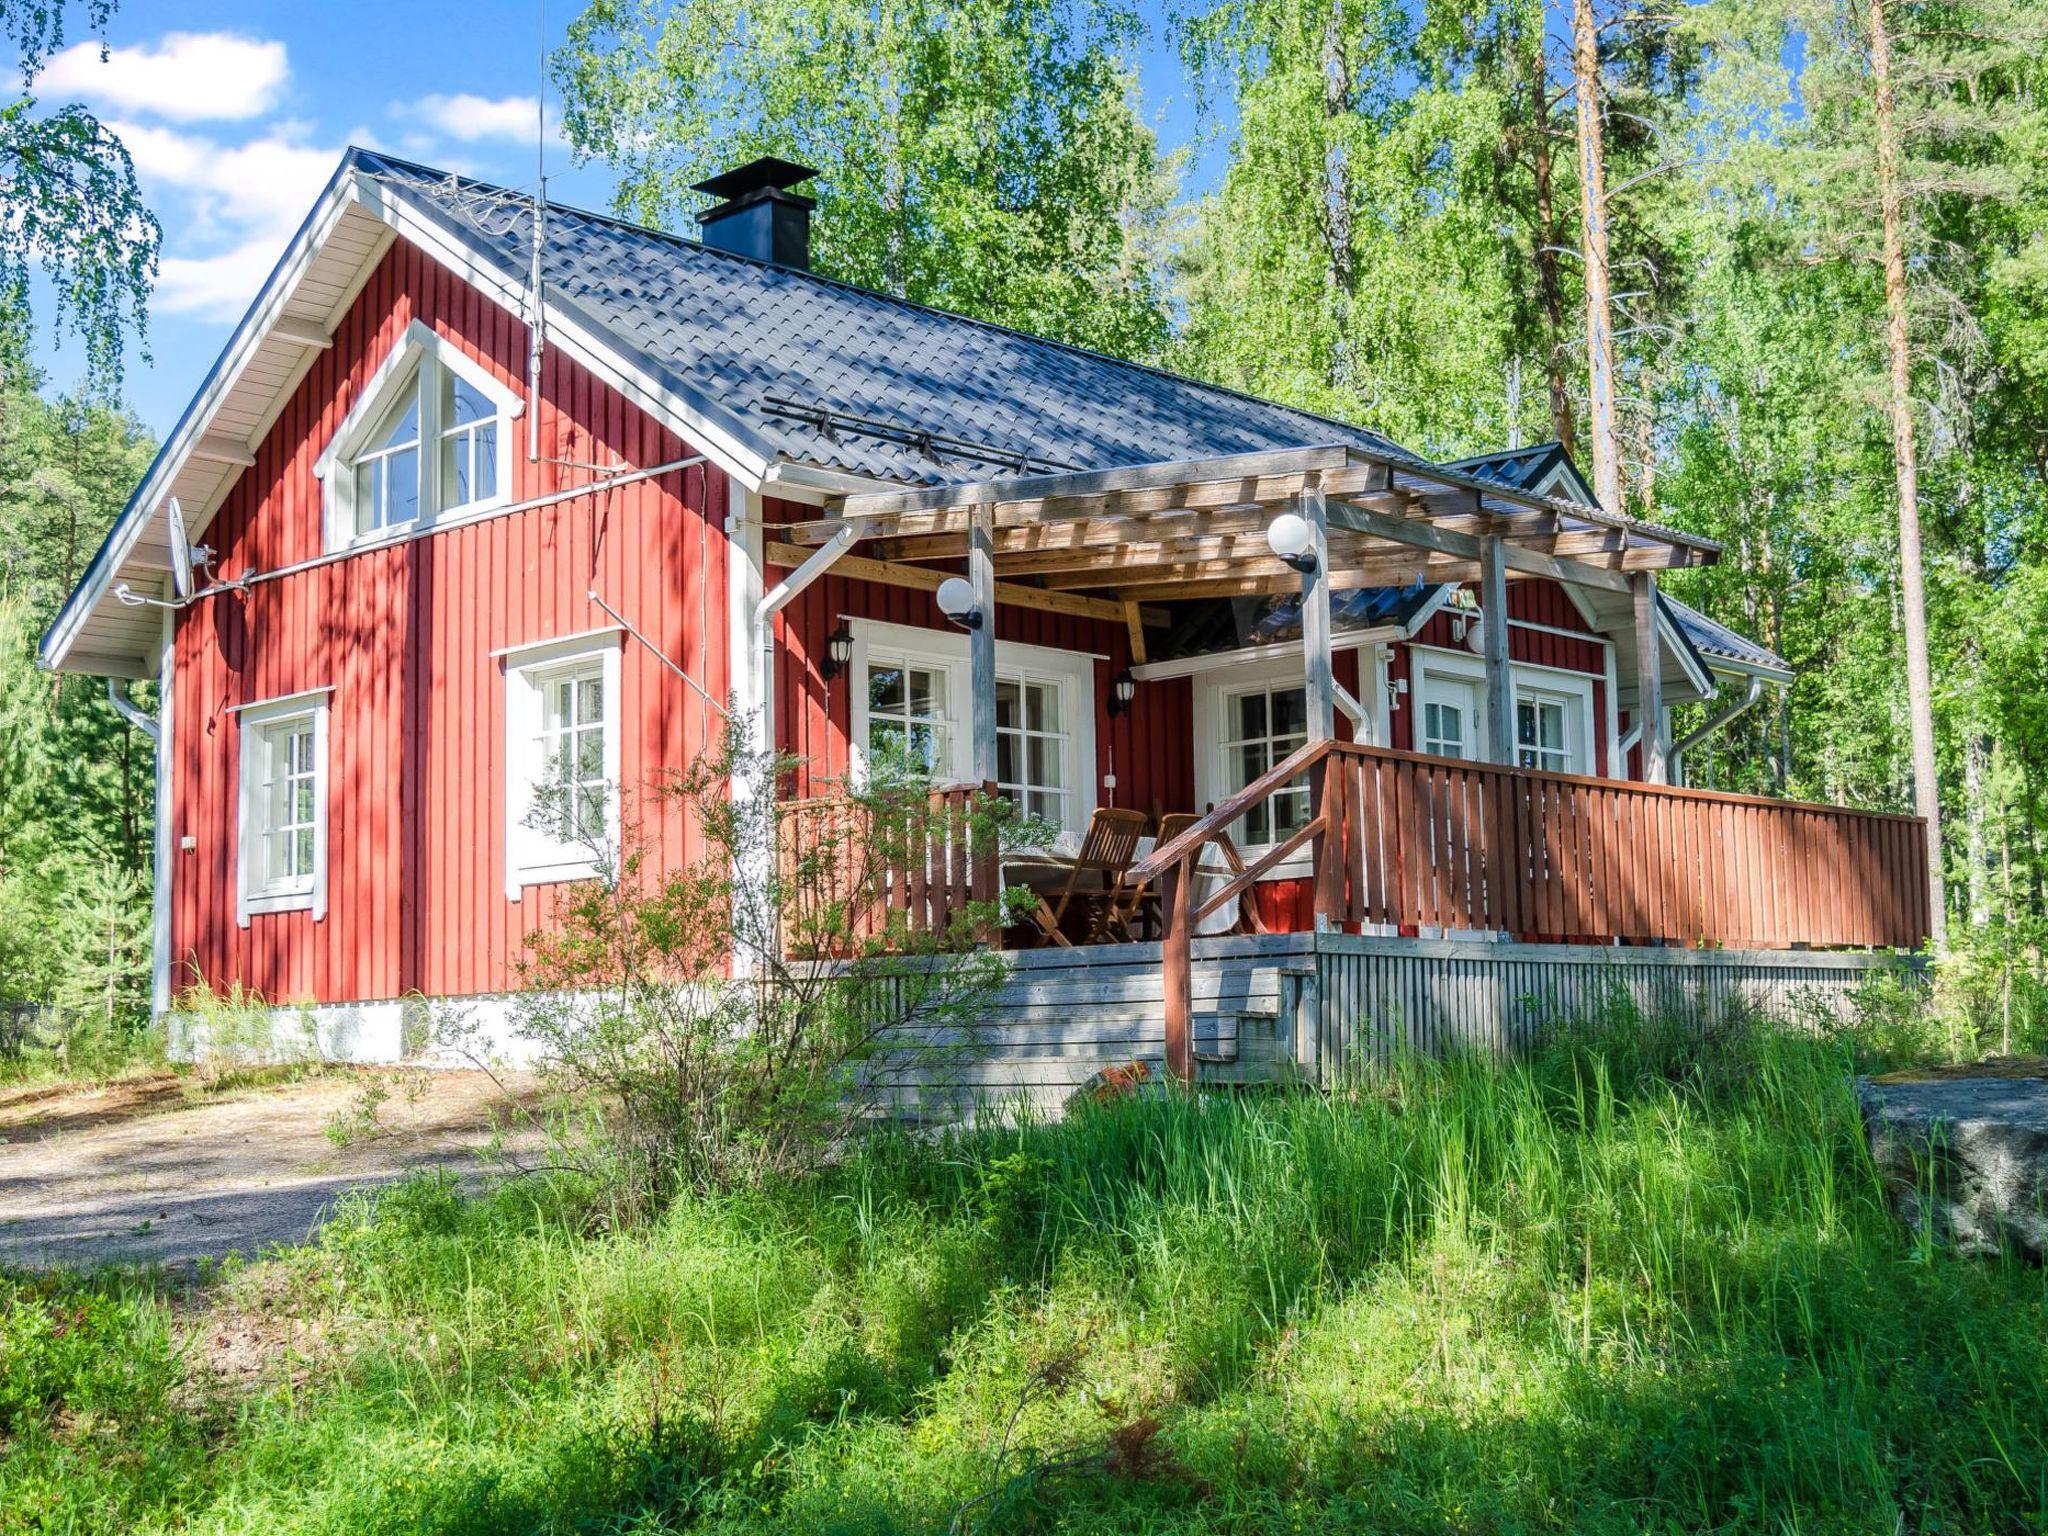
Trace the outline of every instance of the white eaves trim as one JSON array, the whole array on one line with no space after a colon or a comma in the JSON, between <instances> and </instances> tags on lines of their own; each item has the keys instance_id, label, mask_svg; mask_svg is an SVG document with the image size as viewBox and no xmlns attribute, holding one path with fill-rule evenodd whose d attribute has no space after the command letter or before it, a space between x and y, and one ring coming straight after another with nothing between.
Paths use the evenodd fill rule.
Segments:
<instances>
[{"instance_id":1,"label":"white eaves trim","mask_svg":"<svg viewBox=\"0 0 2048 1536\"><path fill-rule=\"evenodd\" d=\"M437 262L523 319L528 311L524 282L481 260L447 229L418 212L367 174L351 157L337 169L129 502L119 522L47 634L40 659L44 668L61 668L70 657L87 616L106 601L146 528L160 515L163 502L262 344L279 323L297 288L344 214L354 206L383 221L394 233L415 243ZM673 392L611 340L552 303L546 306L547 337L603 381L706 453L724 472L757 491L768 477L772 459ZM295 387L319 349L307 343L307 354L280 395ZM366 256L356 286L388 249L387 241ZM293 326L290 338L303 344L302 328ZM196 538L206 524L202 518L191 527ZM265 421L275 423L275 407Z\"/></svg>"},{"instance_id":2,"label":"white eaves trim","mask_svg":"<svg viewBox=\"0 0 2048 1536\"><path fill-rule=\"evenodd\" d=\"M65 662L87 614L105 600L115 580L201 439L205 437L222 403L244 373L338 221L353 201L354 166L346 165L332 177L246 315L236 329L198 393L163 446L103 548L53 626L42 650L41 665L53 669Z\"/></svg>"}]
</instances>

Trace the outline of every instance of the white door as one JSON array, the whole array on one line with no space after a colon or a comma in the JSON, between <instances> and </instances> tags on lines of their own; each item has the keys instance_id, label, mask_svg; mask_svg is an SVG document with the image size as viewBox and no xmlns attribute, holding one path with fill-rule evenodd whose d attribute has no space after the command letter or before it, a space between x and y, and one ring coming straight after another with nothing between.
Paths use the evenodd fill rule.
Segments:
<instances>
[{"instance_id":1,"label":"white door","mask_svg":"<svg viewBox=\"0 0 2048 1536\"><path fill-rule=\"evenodd\" d=\"M1484 760L1486 753L1482 684L1476 681L1424 669L1421 682L1415 750L1427 754L1473 761Z\"/></svg>"}]
</instances>

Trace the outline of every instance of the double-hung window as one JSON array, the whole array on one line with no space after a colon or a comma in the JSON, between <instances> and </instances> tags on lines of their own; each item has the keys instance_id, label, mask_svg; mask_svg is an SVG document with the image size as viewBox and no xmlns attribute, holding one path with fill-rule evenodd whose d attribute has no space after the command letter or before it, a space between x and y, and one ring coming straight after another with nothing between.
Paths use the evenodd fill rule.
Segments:
<instances>
[{"instance_id":1,"label":"double-hung window","mask_svg":"<svg viewBox=\"0 0 2048 1536\"><path fill-rule=\"evenodd\" d=\"M942 780L965 781L973 767L968 727L970 687L968 643L955 633L862 620L854 621L854 737L862 767L871 770L887 763ZM1079 832L1092 809L1094 662L1080 653L1002 642L997 646L996 791L1026 815Z\"/></svg>"},{"instance_id":2,"label":"double-hung window","mask_svg":"<svg viewBox=\"0 0 2048 1536\"><path fill-rule=\"evenodd\" d=\"M241 736L238 871L238 919L244 927L256 913L309 909L316 919L324 916L326 901L327 793L327 694L324 690L241 707L237 712Z\"/></svg>"},{"instance_id":3,"label":"double-hung window","mask_svg":"<svg viewBox=\"0 0 2048 1536\"><path fill-rule=\"evenodd\" d=\"M1222 696L1221 747L1223 758L1223 788L1226 795L1248 787L1307 743L1306 691L1302 685L1277 685L1225 690ZM1233 839L1244 847L1263 847L1283 842L1312 818L1306 778L1289 783L1249 808L1234 829Z\"/></svg>"},{"instance_id":4,"label":"double-hung window","mask_svg":"<svg viewBox=\"0 0 2048 1536\"><path fill-rule=\"evenodd\" d=\"M523 412L521 399L482 365L423 323L414 321L370 381L315 467L324 487L329 548L390 538L445 517L476 513L504 504L511 474L511 420Z\"/></svg>"},{"instance_id":5,"label":"double-hung window","mask_svg":"<svg viewBox=\"0 0 2048 1536\"><path fill-rule=\"evenodd\" d=\"M506 804L507 896L515 900L526 886L590 878L607 872L618 846L620 636L616 631L607 631L501 652L506 678Z\"/></svg>"}]
</instances>

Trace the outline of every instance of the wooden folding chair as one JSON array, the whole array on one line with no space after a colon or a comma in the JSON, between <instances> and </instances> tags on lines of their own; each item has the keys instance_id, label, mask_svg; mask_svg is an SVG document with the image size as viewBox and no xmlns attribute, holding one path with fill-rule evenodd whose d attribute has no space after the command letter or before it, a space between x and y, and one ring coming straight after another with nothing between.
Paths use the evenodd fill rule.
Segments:
<instances>
[{"instance_id":1,"label":"wooden folding chair","mask_svg":"<svg viewBox=\"0 0 2048 1536\"><path fill-rule=\"evenodd\" d=\"M1041 893L1031 916L1049 942L1071 948L1061 926L1073 902L1099 903L1090 919L1089 941L1128 941L1131 937L1123 905L1127 896L1134 905L1136 896L1126 881L1148 819L1141 811L1099 807L1094 811L1064 887L1052 902Z\"/></svg>"},{"instance_id":2,"label":"wooden folding chair","mask_svg":"<svg viewBox=\"0 0 2048 1536\"><path fill-rule=\"evenodd\" d=\"M1198 870L1212 850L1232 875L1241 874L1246 866L1227 831L1219 830L1210 840L1196 860ZM1238 914L1230 930L1234 934L1263 933L1268 931L1258 912L1254 887L1249 887L1240 895ZM1166 813L1161 818L1155 846L1163 847L1184 832L1200 818L1194 813ZM1157 882L1144 893L1147 925L1154 937L1163 937L1165 921Z\"/></svg>"}]
</instances>

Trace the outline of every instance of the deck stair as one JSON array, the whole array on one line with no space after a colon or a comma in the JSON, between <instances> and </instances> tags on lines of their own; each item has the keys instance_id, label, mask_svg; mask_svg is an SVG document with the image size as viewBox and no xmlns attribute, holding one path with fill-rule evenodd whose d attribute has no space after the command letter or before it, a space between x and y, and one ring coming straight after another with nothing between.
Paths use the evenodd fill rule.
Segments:
<instances>
[{"instance_id":1,"label":"deck stair","mask_svg":"<svg viewBox=\"0 0 2048 1536\"><path fill-rule=\"evenodd\" d=\"M969 1043L954 1032L904 1030L904 1053L891 1064L909 1068L922 1045L930 1045L929 1060L915 1063L915 1086L891 1093L897 1108L950 1118L1027 1107L1031 1113L1057 1115L1074 1094L1106 1071L1142 1065L1148 1082L1166 1080L1163 983L1158 944L1143 943L1080 949L1028 951L1005 956L1011 970ZM1268 958L1216 957L1195 963L1192 1026L1199 1077L1206 1084L1250 1083L1272 1080L1291 1059L1297 1011L1314 966L1300 956L1280 955Z\"/></svg>"}]
</instances>

